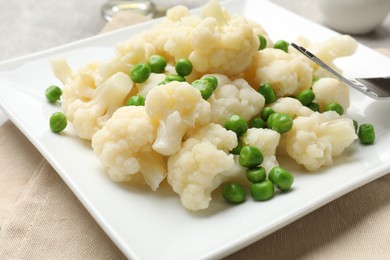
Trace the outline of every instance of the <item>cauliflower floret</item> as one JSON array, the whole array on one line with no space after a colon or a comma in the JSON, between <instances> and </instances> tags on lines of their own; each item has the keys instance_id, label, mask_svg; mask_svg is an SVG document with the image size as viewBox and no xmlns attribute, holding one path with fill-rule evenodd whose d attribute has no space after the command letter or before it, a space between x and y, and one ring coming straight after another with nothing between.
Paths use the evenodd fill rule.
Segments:
<instances>
[{"instance_id":1,"label":"cauliflower floret","mask_svg":"<svg viewBox=\"0 0 390 260\"><path fill-rule=\"evenodd\" d=\"M248 68L252 62L253 56L257 52L259 45L259 40L257 34L255 34L252 27L253 23L240 16L231 16L223 12L217 0L211 0L204 8L202 14L202 21L194 30L191 36L191 43L193 50L189 57L196 70L203 73L219 73L231 76L237 75Z\"/></svg>"},{"instance_id":2,"label":"cauliflower floret","mask_svg":"<svg viewBox=\"0 0 390 260\"><path fill-rule=\"evenodd\" d=\"M91 99L85 100L81 99L77 99L70 103L66 111L66 115L69 121L73 123L73 127L80 138L90 140L95 133L104 126L106 122L117 108L123 106L126 96L129 94L133 87L133 83L128 76L120 71L109 78L96 88L94 95L91 96Z\"/></svg>"},{"instance_id":3,"label":"cauliflower floret","mask_svg":"<svg viewBox=\"0 0 390 260\"><path fill-rule=\"evenodd\" d=\"M279 164L275 155L276 149L279 143L280 137L279 133L270 129L256 128L250 128L242 138L242 142L246 145L254 146L258 148L262 152L264 159L263 163L261 164L266 170L267 173L274 167L279 165Z\"/></svg>"},{"instance_id":4,"label":"cauliflower floret","mask_svg":"<svg viewBox=\"0 0 390 260\"><path fill-rule=\"evenodd\" d=\"M62 107L65 112L68 108L69 104L73 103L74 101L78 99L84 102L91 100L94 96L96 87L101 81L99 74L97 73L98 69L98 63L94 62L89 64L75 72L72 71L65 59L59 58L50 60L51 67L56 77L64 84L62 96L63 98L62 103Z\"/></svg>"},{"instance_id":5,"label":"cauliflower floret","mask_svg":"<svg viewBox=\"0 0 390 260\"><path fill-rule=\"evenodd\" d=\"M355 53L358 45L355 39L348 35L336 35L321 43L316 43L312 42L308 39L302 36L298 37L296 43L306 48L307 49L335 70L341 72L339 68L333 63L336 58L350 56ZM314 76L319 78L331 75L328 72L315 63L310 61L309 58L305 60L310 63L314 71ZM298 52L294 50L293 52ZM301 56L301 54L297 54Z\"/></svg>"},{"instance_id":6,"label":"cauliflower floret","mask_svg":"<svg viewBox=\"0 0 390 260\"><path fill-rule=\"evenodd\" d=\"M65 85L70 78L72 77L73 73L70 67L65 59L61 58L54 58L56 59L51 59L50 62L51 67L54 74L61 82L61 83Z\"/></svg>"},{"instance_id":7,"label":"cauliflower floret","mask_svg":"<svg viewBox=\"0 0 390 260\"><path fill-rule=\"evenodd\" d=\"M315 100L320 106L321 111L325 111L324 110L327 104L334 102L339 103L343 107L345 111L348 109L350 103L349 88L346 84L336 79L332 78L322 78L313 84L312 89L315 94Z\"/></svg>"},{"instance_id":8,"label":"cauliflower floret","mask_svg":"<svg viewBox=\"0 0 390 260\"><path fill-rule=\"evenodd\" d=\"M263 96L252 88L244 79L237 79L232 81L224 75L217 74L213 74L218 80L218 85L212 96L207 100L211 105L211 122L221 124L219 125L224 125L228 117L234 114L238 115L248 121L249 120L263 109L265 101Z\"/></svg>"},{"instance_id":9,"label":"cauliflower floret","mask_svg":"<svg viewBox=\"0 0 390 260\"><path fill-rule=\"evenodd\" d=\"M187 131L192 130L210 121L210 104L203 99L199 91L186 82L180 82L174 81L163 85L157 86L148 92L145 102L145 107L146 111L150 117L159 122L157 137L153 145L154 150L164 155L171 155L175 153L179 150L183 137Z\"/></svg>"},{"instance_id":10,"label":"cauliflower floret","mask_svg":"<svg viewBox=\"0 0 390 260\"><path fill-rule=\"evenodd\" d=\"M235 163L233 155L228 152L237 146L237 138L235 133L224 128L217 124L209 123L196 130L190 138L185 141L179 151L168 159L168 174L167 179L174 191L180 195L181 201L184 207L190 210L199 210L207 208L211 200L211 192L215 189L222 183L232 177L224 175L223 172L228 170L233 167Z\"/></svg>"},{"instance_id":11,"label":"cauliflower floret","mask_svg":"<svg viewBox=\"0 0 390 260\"><path fill-rule=\"evenodd\" d=\"M221 8L217 0L212 0L203 7L202 16L190 15L187 8L183 6L177 6L168 10L166 19L152 29L136 35L132 37L128 41L118 44L117 49L118 56L112 60L115 66L123 67L123 63L133 64L144 62L153 54L159 54L165 57L169 63L173 63L181 58L187 58L193 63L193 73L198 74L215 73L219 73L231 76L236 76L249 67L252 62L252 58L257 51L259 44L259 40L255 31L263 31L260 26L256 26L253 21L249 21L242 16L231 16ZM111 71L107 69L103 71ZM112 67L107 65L108 68Z\"/></svg>"},{"instance_id":12,"label":"cauliflower floret","mask_svg":"<svg viewBox=\"0 0 390 260\"><path fill-rule=\"evenodd\" d=\"M276 112L280 113L289 114L293 119L297 117L298 116L309 116L313 113L315 113L311 109L305 106L298 100L294 98L288 97L283 97L285 98L280 98L275 101L274 103L270 104L270 107Z\"/></svg>"},{"instance_id":13,"label":"cauliflower floret","mask_svg":"<svg viewBox=\"0 0 390 260\"><path fill-rule=\"evenodd\" d=\"M293 128L291 130L284 134L285 138L284 142L286 151L297 163L303 165L308 171L314 171L323 166L327 166L333 164L333 156L338 156L357 138L352 120L348 118L342 117L333 111L322 113L323 114L316 112L308 117L299 117L294 120Z\"/></svg>"},{"instance_id":14,"label":"cauliflower floret","mask_svg":"<svg viewBox=\"0 0 390 260\"><path fill-rule=\"evenodd\" d=\"M155 152L152 148L156 133L156 126L147 114L143 106L127 106L119 108L107 122L105 126L93 135L92 140L92 147L95 153L108 169L108 173L112 180L119 182L123 182L130 181L135 174L140 173L153 191L157 189L159 185L166 175L166 164L163 156Z\"/></svg>"},{"instance_id":15,"label":"cauliflower floret","mask_svg":"<svg viewBox=\"0 0 390 260\"><path fill-rule=\"evenodd\" d=\"M256 35L261 35L266 39L267 43L266 47L271 48L275 45L274 44L272 40L269 36L265 29L258 23L251 20L248 20L253 30Z\"/></svg>"},{"instance_id":16,"label":"cauliflower floret","mask_svg":"<svg viewBox=\"0 0 390 260\"><path fill-rule=\"evenodd\" d=\"M151 73L150 77L145 82L141 83L137 83L136 86L138 90L138 94L144 97L146 97L149 91L155 87L161 82L165 79L166 75L162 73Z\"/></svg>"},{"instance_id":17,"label":"cauliflower floret","mask_svg":"<svg viewBox=\"0 0 390 260\"><path fill-rule=\"evenodd\" d=\"M278 97L297 95L300 92L306 89L309 89L312 83L312 69L309 64L296 55L294 55L285 52L279 49L267 48L260 51L255 55L254 62L249 70L244 73L245 79L253 86L257 87L265 83L269 83L275 91Z\"/></svg>"},{"instance_id":18,"label":"cauliflower floret","mask_svg":"<svg viewBox=\"0 0 390 260\"><path fill-rule=\"evenodd\" d=\"M118 43L116 49L118 56L113 58L112 61L115 64L120 64L120 67L122 67L123 63L134 64L145 62L152 55L161 53L157 49L154 43L159 36L166 33L170 28L162 29L160 30L148 30L138 34L136 34L126 41Z\"/></svg>"},{"instance_id":19,"label":"cauliflower floret","mask_svg":"<svg viewBox=\"0 0 390 260\"><path fill-rule=\"evenodd\" d=\"M122 72L128 75L131 70L132 65L126 62L120 57L115 57L111 59L100 63L97 69L99 75L102 79L106 79L114 74L118 72Z\"/></svg>"}]
</instances>

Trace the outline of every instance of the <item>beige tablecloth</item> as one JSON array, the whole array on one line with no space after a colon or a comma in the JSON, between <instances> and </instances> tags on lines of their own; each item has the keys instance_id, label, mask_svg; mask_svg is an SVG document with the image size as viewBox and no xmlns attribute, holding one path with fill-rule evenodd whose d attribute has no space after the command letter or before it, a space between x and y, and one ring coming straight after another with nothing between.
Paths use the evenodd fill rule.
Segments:
<instances>
[{"instance_id":1,"label":"beige tablecloth","mask_svg":"<svg viewBox=\"0 0 390 260\"><path fill-rule=\"evenodd\" d=\"M0 259L124 259L125 257L105 234L53 169L34 147L9 120L0 127ZM390 175L387 175L336 200L246 248L228 257L229 259L390 259ZM115 20L120 21L119 25L133 23L134 16L130 20L123 15ZM119 24L109 24L105 30L116 28ZM143 21L144 17L137 17L136 21Z\"/></svg>"}]
</instances>

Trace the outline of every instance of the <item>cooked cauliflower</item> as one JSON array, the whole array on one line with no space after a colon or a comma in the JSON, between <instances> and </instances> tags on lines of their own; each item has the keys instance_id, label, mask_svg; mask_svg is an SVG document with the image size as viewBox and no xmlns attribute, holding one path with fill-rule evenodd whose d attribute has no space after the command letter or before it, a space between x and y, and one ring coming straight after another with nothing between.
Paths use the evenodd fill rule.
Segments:
<instances>
[{"instance_id":1,"label":"cooked cauliflower","mask_svg":"<svg viewBox=\"0 0 390 260\"><path fill-rule=\"evenodd\" d=\"M285 138L284 142L287 153L291 157L299 164L303 165L308 171L314 171L323 166L327 166L333 164L333 157L339 155L357 138L352 120L348 118L342 117L333 111L322 113L323 114L316 112L307 117L302 116L294 119L293 129L284 134Z\"/></svg>"},{"instance_id":2,"label":"cooked cauliflower","mask_svg":"<svg viewBox=\"0 0 390 260\"><path fill-rule=\"evenodd\" d=\"M56 77L60 80L63 85L65 85L70 78L71 78L73 74L72 70L65 59L61 58L55 58L50 60L50 64L53 72Z\"/></svg>"},{"instance_id":3,"label":"cooked cauliflower","mask_svg":"<svg viewBox=\"0 0 390 260\"><path fill-rule=\"evenodd\" d=\"M260 51L255 55L254 61L250 69L244 73L244 77L251 85L251 86L256 88L265 83L269 83L275 91L278 97L291 96L295 95L304 90L310 88L312 81L312 69L309 64L296 55L294 55L285 52L279 49L267 48Z\"/></svg>"},{"instance_id":4,"label":"cooked cauliflower","mask_svg":"<svg viewBox=\"0 0 390 260\"><path fill-rule=\"evenodd\" d=\"M132 37L127 41L119 44L117 47L118 56L111 61L117 66L123 67L123 63L134 64L146 61L151 55L156 54L162 55L167 59L170 64L181 58L187 58L193 63L194 73L219 73L231 76L237 75L248 68L252 62L253 57L259 46L259 40L256 32L262 32L267 35L259 24L257 27L254 21L249 21L242 16L231 16L221 8L217 0L211 0L203 7L202 16L190 15L187 8L183 6L177 6L168 10L166 18L151 30L136 35ZM109 64L105 65L109 68L114 67ZM102 69L106 72L112 71L109 69Z\"/></svg>"},{"instance_id":5,"label":"cooked cauliflower","mask_svg":"<svg viewBox=\"0 0 390 260\"><path fill-rule=\"evenodd\" d=\"M279 164L275 155L277 146L278 146L280 138L280 134L277 132L270 129L256 128L250 128L242 138L243 143L246 145L254 146L258 148L262 152L264 159L263 163L261 164L266 170L267 173L274 167L279 165Z\"/></svg>"},{"instance_id":6,"label":"cooked cauliflower","mask_svg":"<svg viewBox=\"0 0 390 260\"><path fill-rule=\"evenodd\" d=\"M179 150L183 137L187 131L194 129L210 121L210 104L203 99L199 91L186 82L180 82L174 81L163 85L158 86L150 90L146 98L145 105L146 111L151 118L159 122L157 137L153 145L154 150L164 155L172 155Z\"/></svg>"},{"instance_id":7,"label":"cooked cauliflower","mask_svg":"<svg viewBox=\"0 0 390 260\"><path fill-rule=\"evenodd\" d=\"M181 202L185 208L194 211L204 209L208 207L211 199L211 192L219 186L223 182L232 177L222 173L234 167L234 156L228 152L237 146L237 138L235 133L224 128L217 124L209 123L198 129L185 141L179 151L168 159L168 174L167 179L174 191L180 195Z\"/></svg>"},{"instance_id":8,"label":"cooked cauliflower","mask_svg":"<svg viewBox=\"0 0 390 260\"><path fill-rule=\"evenodd\" d=\"M213 74L218 80L218 85L212 96L207 100L211 105L211 122L221 124L219 125L224 125L228 117L234 114L238 115L248 121L262 110L265 102L264 97L260 93L256 91L243 79L236 79L232 81L224 75L217 74Z\"/></svg>"},{"instance_id":9,"label":"cooked cauliflower","mask_svg":"<svg viewBox=\"0 0 390 260\"><path fill-rule=\"evenodd\" d=\"M296 43L306 48L307 49L335 70L340 72L340 69L334 64L334 60L340 57L350 56L355 53L357 47L357 43L355 39L348 35L336 35L320 43L311 42L310 40L302 36L298 37ZM310 63L314 71L314 76L319 78L329 76L329 72L326 71L318 65L310 60L305 58L306 61ZM302 54L297 54L300 55L302 58Z\"/></svg>"},{"instance_id":10,"label":"cooked cauliflower","mask_svg":"<svg viewBox=\"0 0 390 260\"><path fill-rule=\"evenodd\" d=\"M350 100L349 91L349 87L345 84L337 79L331 78L321 78L313 84L312 89L316 96L315 100L320 106L321 111L325 111L324 110L327 104L334 102L339 103L344 109L345 112L349 106Z\"/></svg>"},{"instance_id":11,"label":"cooked cauliflower","mask_svg":"<svg viewBox=\"0 0 390 260\"><path fill-rule=\"evenodd\" d=\"M126 182L131 180L136 173L141 173L146 183L154 192L166 175L166 165L164 157L153 150L152 145L155 139L156 131L157 127L147 114L143 106L127 106L119 108L107 122L105 126L93 135L92 140L92 147L95 153L108 169L108 173L112 180L119 182Z\"/></svg>"},{"instance_id":12,"label":"cooked cauliflower","mask_svg":"<svg viewBox=\"0 0 390 260\"><path fill-rule=\"evenodd\" d=\"M129 94L133 87L133 83L128 76L120 71L109 78L96 88L90 98L85 100L80 98L75 99L73 102L69 103L66 111L66 115L69 121L73 123L73 127L80 138L90 140L95 133L104 126L106 122L111 116L115 110L124 105L126 97Z\"/></svg>"},{"instance_id":13,"label":"cooked cauliflower","mask_svg":"<svg viewBox=\"0 0 390 260\"><path fill-rule=\"evenodd\" d=\"M161 73L157 74L158 73L151 73L150 77L144 82L142 83L137 83L136 86L138 90L138 94L144 97L146 97L149 91L155 87L161 82L165 79L166 75Z\"/></svg>"},{"instance_id":14,"label":"cooked cauliflower","mask_svg":"<svg viewBox=\"0 0 390 260\"><path fill-rule=\"evenodd\" d=\"M305 106L298 100L294 98L288 97L283 97L285 98L280 98L275 101L274 103L270 104L270 107L276 112L280 113L289 114L292 118L296 118L298 116L309 116L313 113L315 113L311 109Z\"/></svg>"},{"instance_id":15,"label":"cooked cauliflower","mask_svg":"<svg viewBox=\"0 0 390 260\"><path fill-rule=\"evenodd\" d=\"M252 22L248 22L243 16L231 16L223 12L217 0L211 0L204 8L202 14L202 22L195 28L191 38L191 44L193 48L189 58L197 71L204 73L209 73L211 72L224 74L230 76L238 75L249 67L252 61L254 55L257 51L259 46L259 40L257 34L253 33Z\"/></svg>"},{"instance_id":16,"label":"cooked cauliflower","mask_svg":"<svg viewBox=\"0 0 390 260\"><path fill-rule=\"evenodd\" d=\"M50 61L52 69L57 78L61 81L64 86L62 96L62 108L66 111L71 103L78 99L84 102L91 100L95 94L95 90L97 86L101 80L99 74L97 73L98 69L98 63L94 62L89 64L82 68L77 71L73 72L66 60L61 58L57 58Z\"/></svg>"}]
</instances>

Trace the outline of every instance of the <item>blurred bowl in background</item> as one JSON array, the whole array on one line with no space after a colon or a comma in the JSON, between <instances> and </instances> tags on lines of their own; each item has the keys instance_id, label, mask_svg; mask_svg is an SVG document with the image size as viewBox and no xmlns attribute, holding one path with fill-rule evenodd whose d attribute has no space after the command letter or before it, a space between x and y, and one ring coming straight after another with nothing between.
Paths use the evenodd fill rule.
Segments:
<instances>
[{"instance_id":1,"label":"blurred bowl in background","mask_svg":"<svg viewBox=\"0 0 390 260\"><path fill-rule=\"evenodd\" d=\"M318 0L319 7L323 15L324 22L331 28L342 33L355 34L366 34L373 31L379 26L380 26L389 13L390 7L390 0Z\"/></svg>"}]
</instances>

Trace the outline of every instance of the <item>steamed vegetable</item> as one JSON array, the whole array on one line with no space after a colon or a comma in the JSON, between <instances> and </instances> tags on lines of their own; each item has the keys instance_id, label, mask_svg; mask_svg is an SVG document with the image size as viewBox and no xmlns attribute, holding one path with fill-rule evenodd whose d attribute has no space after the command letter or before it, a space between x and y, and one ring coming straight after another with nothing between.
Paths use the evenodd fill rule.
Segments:
<instances>
[{"instance_id":1,"label":"steamed vegetable","mask_svg":"<svg viewBox=\"0 0 390 260\"><path fill-rule=\"evenodd\" d=\"M210 121L210 104L203 99L199 91L186 82L180 82L174 81L152 89L148 94L145 104L145 108L148 115L154 120L158 121L157 137L153 145L154 150L164 155L174 155L180 148L183 137L188 131L196 128Z\"/></svg>"},{"instance_id":2,"label":"steamed vegetable","mask_svg":"<svg viewBox=\"0 0 390 260\"><path fill-rule=\"evenodd\" d=\"M222 195L229 203L239 203L246 200L245 193L249 191L255 201L263 201L274 197L274 186L283 191L291 189L294 177L278 163L279 154L288 156L311 172L333 163L333 158L339 155L352 144L357 137L353 122L346 114L349 104L349 89L336 79L326 77L321 69L293 49L288 50L288 42L274 42L260 24L238 15L231 14L222 8L216 0L210 0L199 15L192 15L185 6L178 6L168 10L166 18L151 29L132 36L127 40L118 44L112 58L99 62L92 62L78 70L72 70L65 60L59 59L51 61L53 71L63 86L61 100L62 108L73 129L80 138L91 140L93 150L106 168L111 180L119 182L137 181L136 185L147 184L154 192L165 179L185 208L194 211L208 208L214 191L223 184ZM332 62L338 57L352 54L356 43L349 37L337 36L322 43L313 43L303 38L297 40L320 57ZM362 142L373 143L373 136L369 129L362 126L359 136ZM344 112L341 116L333 111L324 112L330 103L339 104ZM50 94L48 100L58 100L57 94ZM63 125L54 131L61 131Z\"/></svg>"},{"instance_id":3,"label":"steamed vegetable","mask_svg":"<svg viewBox=\"0 0 390 260\"><path fill-rule=\"evenodd\" d=\"M51 115L49 123L50 127L50 128L53 132L58 133L62 131L66 128L67 124L67 120L66 115L61 112L56 112Z\"/></svg>"},{"instance_id":4,"label":"steamed vegetable","mask_svg":"<svg viewBox=\"0 0 390 260\"><path fill-rule=\"evenodd\" d=\"M125 106L116 111L106 125L93 136L92 141L92 147L95 153L108 169L108 173L112 180L119 182L126 182L131 180L135 174L141 174L147 184L152 190L156 190L161 182L165 177L167 172L165 160L163 156L152 149L152 145L156 137L157 126L147 114L144 106Z\"/></svg>"}]
</instances>

